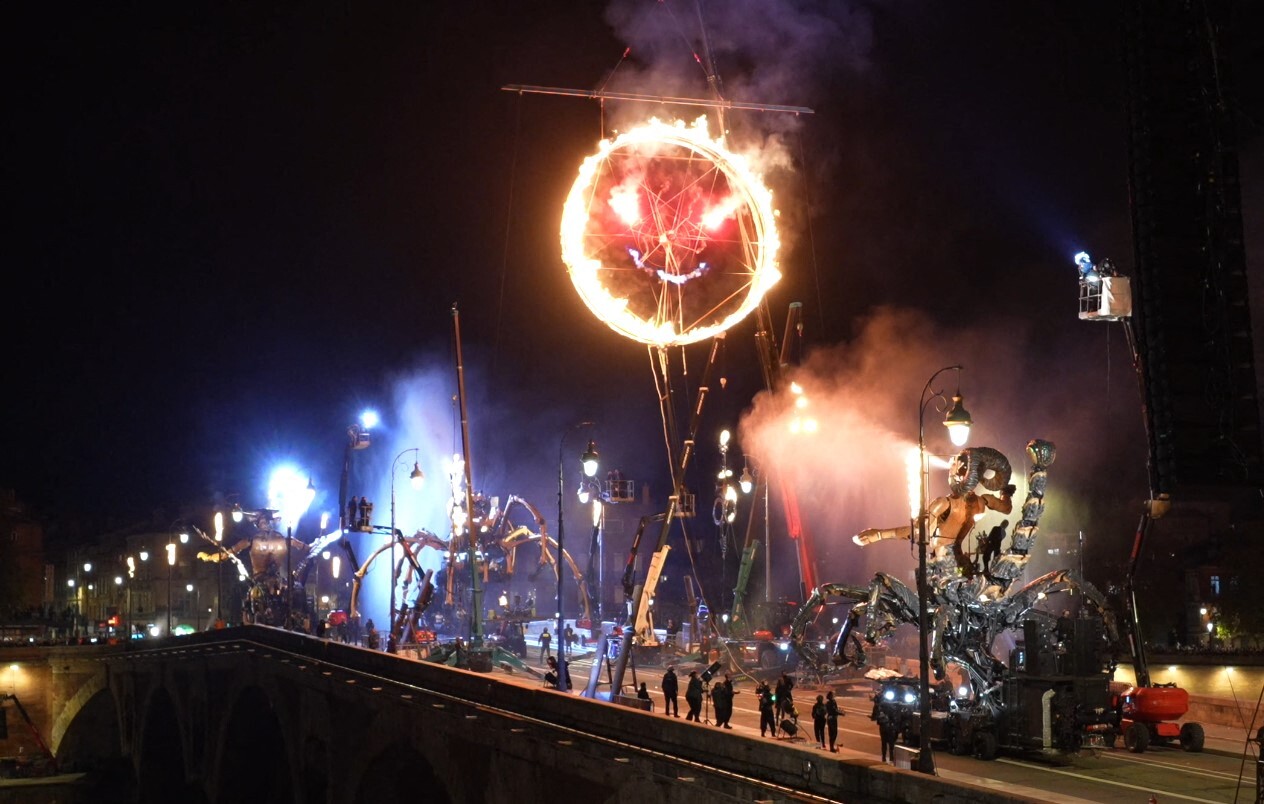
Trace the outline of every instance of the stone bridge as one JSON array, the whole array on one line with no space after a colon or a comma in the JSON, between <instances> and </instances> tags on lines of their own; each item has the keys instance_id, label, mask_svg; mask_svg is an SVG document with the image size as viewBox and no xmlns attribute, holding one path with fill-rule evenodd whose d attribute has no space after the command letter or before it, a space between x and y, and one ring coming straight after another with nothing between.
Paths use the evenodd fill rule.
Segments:
<instances>
[{"instance_id":1,"label":"stone bridge","mask_svg":"<svg viewBox=\"0 0 1264 804\"><path fill-rule=\"evenodd\" d=\"M561 798L583 802L833 801L882 803L896 801L1016 801L985 789L951 783L866 760L831 760L788 746L752 740L652 716L621 706L558 694L537 684L506 683L499 674L477 674L260 626L250 626L132 645L10 649L1 654L0 679L22 702L63 767L89 769L112 800L152 802L386 802L410 799L431 802L525 802ZM38 750L27 730L10 715L0 755Z\"/></svg>"}]
</instances>

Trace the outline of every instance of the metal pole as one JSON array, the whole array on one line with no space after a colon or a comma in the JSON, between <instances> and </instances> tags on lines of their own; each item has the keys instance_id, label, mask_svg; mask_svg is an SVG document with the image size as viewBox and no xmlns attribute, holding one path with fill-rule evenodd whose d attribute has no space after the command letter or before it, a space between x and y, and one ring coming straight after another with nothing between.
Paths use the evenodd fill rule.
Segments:
<instances>
[{"instance_id":1,"label":"metal pole","mask_svg":"<svg viewBox=\"0 0 1264 804\"><path fill-rule=\"evenodd\" d=\"M462 453L464 461L466 512L467 553L471 574L471 615L470 648L482 650L483 646L483 631L482 612L483 590L478 569L477 530L474 523L475 516L468 418L464 377L458 306L453 304L452 309L456 354L459 408L461 417Z\"/></svg>"},{"instance_id":2,"label":"metal pole","mask_svg":"<svg viewBox=\"0 0 1264 804\"><path fill-rule=\"evenodd\" d=\"M604 597L605 593L604 576L604 530L605 510L603 505L600 515L598 537L599 562L598 575L598 586L599 592L597 608L599 629L604 619Z\"/></svg>"},{"instance_id":3,"label":"metal pole","mask_svg":"<svg viewBox=\"0 0 1264 804\"><path fill-rule=\"evenodd\" d=\"M558 660L557 689L562 692L566 692L565 679L567 675L567 666L563 644L564 626L563 586L564 582L563 561L564 524L563 515L564 476L563 459L563 446L567 435L576 428L573 428L564 433L559 443L558 474L558 516L556 569L557 573L557 624L554 639L558 647L557 656Z\"/></svg>"},{"instance_id":4,"label":"metal pole","mask_svg":"<svg viewBox=\"0 0 1264 804\"><path fill-rule=\"evenodd\" d=\"M291 549L290 542L292 538L292 525L287 525L286 532L286 548L285 552L286 558L285 595L285 623L284 627L288 630L291 626L292 604L292 596L293 592L291 570Z\"/></svg>"},{"instance_id":5,"label":"metal pole","mask_svg":"<svg viewBox=\"0 0 1264 804\"><path fill-rule=\"evenodd\" d=\"M397 578L396 573L396 544L397 540L396 519L396 493L395 486L399 461L403 456L411 452L419 455L419 448L407 448L399 453L392 462L391 471L390 536L391 543L390 596L390 604L389 633L394 633L397 608L396 597Z\"/></svg>"},{"instance_id":6,"label":"metal pole","mask_svg":"<svg viewBox=\"0 0 1264 804\"><path fill-rule=\"evenodd\" d=\"M928 471L926 456L924 430L924 416L927 405L930 401L941 396L940 391L933 392L928 399L927 394L936 378L946 370L960 370L960 364L943 368L934 373L923 388L919 403L918 429L919 473L919 504L917 530L918 544L918 560L917 579L919 646L919 708L918 771L929 774L935 774L935 766L930 742L931 706L929 676L929 650L928 639L929 631L927 561L927 499Z\"/></svg>"},{"instance_id":7,"label":"metal pole","mask_svg":"<svg viewBox=\"0 0 1264 804\"><path fill-rule=\"evenodd\" d=\"M339 509L339 533L345 535L348 528L352 523L348 521L347 513L350 457L355 444L357 429L354 425L348 428L348 440L344 453L344 460L341 471L338 503Z\"/></svg>"},{"instance_id":8,"label":"metal pole","mask_svg":"<svg viewBox=\"0 0 1264 804\"><path fill-rule=\"evenodd\" d=\"M558 671L557 690L566 692L565 680L568 674L565 653L564 630L564 560L564 525L563 510L564 488L564 473L563 452L567 436L579 429L592 426L592 422L585 421L577 424L565 431L559 440L558 461L558 515L556 568L557 572L557 624L554 639L557 646Z\"/></svg>"},{"instance_id":9,"label":"metal pole","mask_svg":"<svg viewBox=\"0 0 1264 804\"><path fill-rule=\"evenodd\" d=\"M395 555L396 511L396 494L395 487L396 473L399 457L405 454L406 450L396 457L391 469L390 500L390 570L389 574L390 582L390 591L389 595L390 613L388 620L388 636L394 632L394 626L396 606L396 590L395 571L396 559Z\"/></svg>"},{"instance_id":10,"label":"metal pole","mask_svg":"<svg viewBox=\"0 0 1264 804\"><path fill-rule=\"evenodd\" d=\"M167 602L167 636L171 636L172 622L172 597L171 593L172 585L172 579L174 562L169 556L168 565ZM171 555L174 556L174 549Z\"/></svg>"}]
</instances>

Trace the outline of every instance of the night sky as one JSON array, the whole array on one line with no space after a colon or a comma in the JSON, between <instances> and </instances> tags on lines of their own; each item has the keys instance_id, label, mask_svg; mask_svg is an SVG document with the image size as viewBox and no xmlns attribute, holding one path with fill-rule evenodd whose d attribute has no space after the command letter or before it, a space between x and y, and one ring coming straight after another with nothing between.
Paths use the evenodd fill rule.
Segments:
<instances>
[{"instance_id":1,"label":"night sky","mask_svg":"<svg viewBox=\"0 0 1264 804\"><path fill-rule=\"evenodd\" d=\"M577 299L558 253L560 208L580 162L612 128L665 110L646 105L502 92L507 83L707 97L697 6L680 0L387 5L383 4L26 4L6 6L5 238L7 384L0 480L44 515L134 515L229 497L263 505L264 477L275 460L294 460L320 489L317 505L334 510L347 427L366 405L385 418L371 457L357 456L356 479L384 504L395 453L420 445L428 477L442 478L442 456L460 450L452 304L458 304L476 487L552 504L562 446L579 453L583 435L561 442L574 422L593 420L603 454L665 496L666 452L647 350L607 329ZM938 367L963 362L962 390L978 425L973 443L997 446L1022 470L1022 444L1039 435L1060 445L1050 484L1062 505L1049 526L1069 532L1089 527L1094 506L1118 505L1131 520L1146 489L1138 395L1121 328L1078 321L1073 254L1082 248L1132 269L1120 22L1111 3L709 1L701 9L725 98L813 108L815 115L732 114L733 135L774 148L786 161L768 176L783 223L782 281L768 297L778 327L790 302L804 302L804 374L818 383L823 414L868 435L838 434L805 496L829 561L844 561L850 533L904 518L902 477L878 471L871 434L916 441L917 392ZM1259 253L1262 102L1245 69L1264 64L1249 19L1240 26L1241 153L1249 260ZM738 426L759 384L750 320L729 333L719 369L727 382L707 403L704 437ZM690 348L682 392L694 391L706 346ZM439 530L441 479L416 525ZM699 473L716 470L717 449L699 448Z\"/></svg>"}]
</instances>

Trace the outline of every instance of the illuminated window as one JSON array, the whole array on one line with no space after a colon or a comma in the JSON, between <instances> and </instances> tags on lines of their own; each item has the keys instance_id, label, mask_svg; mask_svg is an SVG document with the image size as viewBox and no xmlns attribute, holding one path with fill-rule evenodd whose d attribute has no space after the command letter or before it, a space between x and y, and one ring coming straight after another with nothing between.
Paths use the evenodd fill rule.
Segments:
<instances>
[{"instance_id":1,"label":"illuminated window","mask_svg":"<svg viewBox=\"0 0 1264 804\"><path fill-rule=\"evenodd\" d=\"M1220 576L1216 575L1212 575L1210 578L1210 583L1211 593L1213 597L1219 596L1221 589Z\"/></svg>"}]
</instances>

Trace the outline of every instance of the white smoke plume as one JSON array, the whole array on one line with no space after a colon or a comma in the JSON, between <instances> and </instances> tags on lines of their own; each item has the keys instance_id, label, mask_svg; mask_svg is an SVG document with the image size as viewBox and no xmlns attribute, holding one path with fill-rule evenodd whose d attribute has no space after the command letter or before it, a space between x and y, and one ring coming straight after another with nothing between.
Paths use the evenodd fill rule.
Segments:
<instances>
[{"instance_id":1,"label":"white smoke plume","mask_svg":"<svg viewBox=\"0 0 1264 804\"><path fill-rule=\"evenodd\" d=\"M1048 510L1040 528L1073 532L1086 526L1083 496L1125 479L1108 468L1118 462L1120 447L1138 428L1120 427L1120 418L1103 414L1091 389L1094 366L1084 366L1073 354L1033 362L1030 334L1019 321L997 319L992 326L944 327L911 310L881 309L859 322L851 343L815 350L789 375L803 390L804 407L796 407L789 388L758 395L740 425L740 441L755 461L781 475L797 492L805 523L817 548L823 580L861 582L876 567L893 571L911 559L907 543L877 545L862 549L851 543L851 536L867 527L895 527L908 524L911 513L906 457L918 440L919 397L927 380L940 368L961 363L965 370L942 372L931 387L949 400L959 389L975 422L968 446L993 446L1009 458L1018 490L1013 526L1030 466L1023 449L1032 437L1054 441L1059 456L1049 473ZM924 425L927 453L947 457L956 452L942 425L945 409L928 391ZM931 466L930 497L947 493L946 472ZM794 424L810 417L816 425L809 434ZM993 513L980 526L996 524L1003 517ZM1132 469L1144 469L1144 457L1139 451ZM1135 412L1123 411L1123 423L1139 419Z\"/></svg>"}]
</instances>

